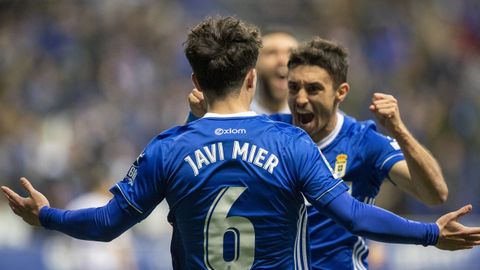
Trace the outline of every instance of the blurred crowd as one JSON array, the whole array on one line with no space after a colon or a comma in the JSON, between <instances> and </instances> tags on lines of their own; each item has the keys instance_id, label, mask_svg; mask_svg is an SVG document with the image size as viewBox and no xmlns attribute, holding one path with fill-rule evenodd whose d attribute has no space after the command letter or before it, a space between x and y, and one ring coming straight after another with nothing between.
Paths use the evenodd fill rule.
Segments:
<instances>
[{"instance_id":1,"label":"blurred crowd","mask_svg":"<svg viewBox=\"0 0 480 270\"><path fill-rule=\"evenodd\" d=\"M407 1L353 0L319 1L309 0L260 1L252 0L180 0L26 1L0 1L0 182L18 189L18 178L25 175L48 197L53 206L64 207L74 198L93 189L100 182L113 183L121 179L137 156L152 137L168 128L182 123L188 111L186 97L192 87L190 79L191 71L183 53L183 43L189 28L208 15L235 15L264 28L282 28L292 32L302 41L316 35L338 41L348 48L350 55L350 71L348 79L352 88L342 110L360 119L372 118L368 106L372 92L381 91L395 95L399 102L402 118L414 135L431 150L441 165L450 190L449 200L445 206L430 209L417 203L411 198L400 197L388 206L400 213L413 214L440 213L469 202L480 208L480 135L480 58L480 2L475 0L450 1L446 0ZM0 200L1 227L6 226L5 201ZM0 243L8 243L8 233L0 230ZM27 231L15 234L26 238Z\"/></svg>"}]
</instances>

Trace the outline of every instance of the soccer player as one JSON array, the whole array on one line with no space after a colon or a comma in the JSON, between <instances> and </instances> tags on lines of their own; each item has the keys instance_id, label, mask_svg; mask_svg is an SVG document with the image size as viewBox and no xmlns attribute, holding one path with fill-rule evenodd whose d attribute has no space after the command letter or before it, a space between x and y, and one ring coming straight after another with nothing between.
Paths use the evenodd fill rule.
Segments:
<instances>
[{"instance_id":1,"label":"soccer player","mask_svg":"<svg viewBox=\"0 0 480 270\"><path fill-rule=\"evenodd\" d=\"M288 69L287 65L291 51L298 45L296 40L290 33L283 31L273 31L263 35L262 40L262 47L260 50L256 67L258 79L258 84L256 94L250 108L257 113L262 114L285 113L289 113L287 98L288 94L287 75Z\"/></svg>"},{"instance_id":2,"label":"soccer player","mask_svg":"<svg viewBox=\"0 0 480 270\"><path fill-rule=\"evenodd\" d=\"M393 96L380 93L374 93L370 109L395 140L378 133L373 121L361 122L339 111L339 106L348 94L350 87L347 82L348 63L346 49L329 41L317 37L302 45L292 53L289 63L288 85L289 89L289 105L293 115L287 114L271 115L271 119L292 123L308 132L311 138L317 143L337 177L342 177L351 188L350 193L358 200L372 205L384 179L388 178L398 187L425 203L431 205L442 203L447 199L448 190L438 164L428 151L412 136L401 120L397 102ZM368 268L367 260L368 248L362 238L352 234L313 207L308 206L308 221L313 269L359 269ZM206 109L201 108L190 99L191 111L200 116ZM202 100L201 93L194 90L196 100Z\"/></svg>"},{"instance_id":3,"label":"soccer player","mask_svg":"<svg viewBox=\"0 0 480 270\"><path fill-rule=\"evenodd\" d=\"M170 208L168 218L173 226L173 232L171 249L174 269L308 269L307 248L304 241L306 234L304 196L310 203L354 233L382 241L428 245L450 250L470 248L480 244L480 227L464 227L456 220L472 210L470 205L443 216L434 223L420 223L401 218L387 211L359 202L348 195L346 186L341 179L333 177L323 160L320 152L305 132L290 125L272 121L267 118L248 111L255 92L256 84L255 64L261 42L258 29L232 17L206 19L190 31L185 46L185 52L193 70L192 79L196 87L205 94L209 112L202 119L166 131L153 139L135 161L124 179L111 188L114 197L104 206L70 211L50 207L47 199L24 178L20 181L30 196L22 197L7 187L1 187L13 211L28 223L59 231L80 239L109 241L148 216L158 203L166 199Z\"/></svg>"},{"instance_id":4,"label":"soccer player","mask_svg":"<svg viewBox=\"0 0 480 270\"><path fill-rule=\"evenodd\" d=\"M347 82L348 63L346 49L334 43L317 37L302 45L291 55L288 66L289 105L292 112L291 116L277 115L278 119L293 123L307 132L325 155L335 174L349 184L352 196L362 202L373 204L383 181L386 177L395 185L428 205L439 204L447 200L448 190L439 166L432 156L411 134L401 120L397 101L393 96L381 93L375 93L372 98L372 103L369 108L394 139L377 133L374 121L361 122L340 112L338 107L348 94L350 87ZM350 233L313 207L308 207L308 225L312 255L313 269L363 269L368 268L367 260L368 250L363 239Z\"/></svg>"}]
</instances>

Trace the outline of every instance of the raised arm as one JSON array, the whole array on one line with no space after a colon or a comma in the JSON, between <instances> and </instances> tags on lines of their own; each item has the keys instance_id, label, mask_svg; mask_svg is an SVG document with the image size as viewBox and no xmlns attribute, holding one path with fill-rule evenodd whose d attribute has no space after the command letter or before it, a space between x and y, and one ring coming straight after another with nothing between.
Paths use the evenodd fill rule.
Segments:
<instances>
[{"instance_id":1,"label":"raised arm","mask_svg":"<svg viewBox=\"0 0 480 270\"><path fill-rule=\"evenodd\" d=\"M384 242L427 245L435 245L438 249L449 250L469 249L480 244L480 227L467 227L458 222L458 218L470 212L472 208L470 204L456 211L447 214L438 219L436 223L423 223L405 219L383 209L359 202L345 192L334 199L324 207L316 201L311 202L313 205L350 231L354 234L366 237L375 240Z\"/></svg>"},{"instance_id":2,"label":"raised arm","mask_svg":"<svg viewBox=\"0 0 480 270\"><path fill-rule=\"evenodd\" d=\"M392 137L396 139L404 155L405 160L397 162L391 169L389 173L390 178L398 187L407 192L426 204L431 205L440 204L446 201L448 196L448 189L443 177L440 167L438 163L428 150L419 143L408 130L401 119L397 101L393 96L380 93L375 93L372 99L372 103L369 108L375 115L381 125L385 127Z\"/></svg>"}]
</instances>

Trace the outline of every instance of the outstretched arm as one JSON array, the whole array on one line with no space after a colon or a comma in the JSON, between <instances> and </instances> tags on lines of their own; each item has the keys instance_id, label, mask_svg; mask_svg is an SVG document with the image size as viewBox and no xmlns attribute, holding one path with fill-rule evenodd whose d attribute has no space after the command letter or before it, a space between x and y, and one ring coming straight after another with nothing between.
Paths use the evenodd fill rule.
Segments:
<instances>
[{"instance_id":1,"label":"outstretched arm","mask_svg":"<svg viewBox=\"0 0 480 270\"><path fill-rule=\"evenodd\" d=\"M333 200L323 208L315 200L312 204L354 234L366 237L375 240L384 242L429 245L434 245L438 248L448 250L468 249L480 244L480 227L465 227L456 220L462 216L470 212L472 208L470 204L454 212L449 213L443 216L434 223L422 223L402 218L392 213L380 208L362 203L356 200L345 192Z\"/></svg>"},{"instance_id":2,"label":"outstretched arm","mask_svg":"<svg viewBox=\"0 0 480 270\"><path fill-rule=\"evenodd\" d=\"M133 213L129 213L120 207L119 203L114 196L105 206L94 208L88 208L76 210L66 210L47 207L43 207L40 211L39 219L42 226L47 229L59 231L68 235L79 239L88 240L108 242L116 238L141 220L140 216Z\"/></svg>"},{"instance_id":3,"label":"outstretched arm","mask_svg":"<svg viewBox=\"0 0 480 270\"><path fill-rule=\"evenodd\" d=\"M443 203L447 200L448 190L439 165L435 159L428 150L419 143L408 130L401 119L397 101L393 96L376 92L373 96L370 110L374 112L381 125L385 127L388 131L397 141L405 157L405 161L398 161L391 169L389 175L390 179L400 188L409 193L421 201L427 204L432 205Z\"/></svg>"},{"instance_id":4,"label":"outstretched arm","mask_svg":"<svg viewBox=\"0 0 480 270\"><path fill-rule=\"evenodd\" d=\"M22 197L8 187L1 186L1 188L9 202L10 207L15 214L23 218L28 224L37 226L41 225L45 228L62 232L73 237L86 240L105 241L110 241L117 237L142 219L141 216L132 211L131 213L126 210L121 208L115 197L102 207L76 210L64 210L49 207L49 202L45 196L33 188L31 184L26 178L22 178L21 183L30 195L26 198Z\"/></svg>"}]
</instances>

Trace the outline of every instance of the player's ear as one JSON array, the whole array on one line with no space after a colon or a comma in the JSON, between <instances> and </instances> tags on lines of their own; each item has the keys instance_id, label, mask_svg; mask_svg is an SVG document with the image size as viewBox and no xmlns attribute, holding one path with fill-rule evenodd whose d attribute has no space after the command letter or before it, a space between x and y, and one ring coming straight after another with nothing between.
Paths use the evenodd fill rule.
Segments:
<instances>
[{"instance_id":1,"label":"player's ear","mask_svg":"<svg viewBox=\"0 0 480 270\"><path fill-rule=\"evenodd\" d=\"M349 91L349 84L345 82L346 83L343 83L337 88L336 93L336 98L338 102L342 102L346 97Z\"/></svg>"},{"instance_id":2,"label":"player's ear","mask_svg":"<svg viewBox=\"0 0 480 270\"><path fill-rule=\"evenodd\" d=\"M247 89L251 89L256 87L256 83L257 79L256 69L254 68L247 73L246 79L246 83Z\"/></svg>"},{"instance_id":3,"label":"player's ear","mask_svg":"<svg viewBox=\"0 0 480 270\"><path fill-rule=\"evenodd\" d=\"M196 89L200 91L200 92L204 92L203 91L199 84L197 77L196 77L195 73L192 73L191 78L194 85Z\"/></svg>"}]
</instances>

